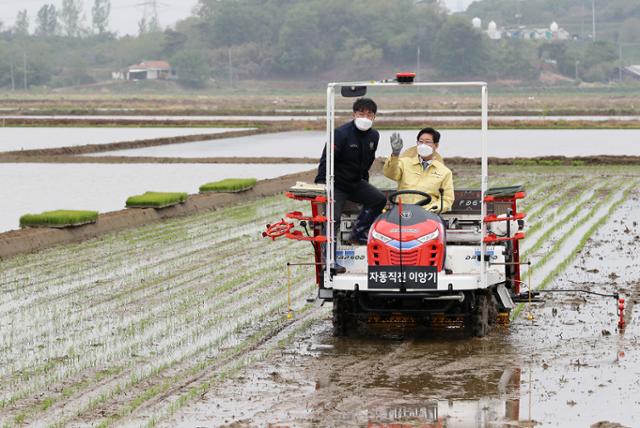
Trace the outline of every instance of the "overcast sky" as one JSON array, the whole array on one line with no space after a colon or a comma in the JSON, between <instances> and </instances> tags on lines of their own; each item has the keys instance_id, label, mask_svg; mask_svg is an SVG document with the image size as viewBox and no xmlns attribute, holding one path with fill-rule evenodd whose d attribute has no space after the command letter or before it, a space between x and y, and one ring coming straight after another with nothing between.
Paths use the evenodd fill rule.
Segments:
<instances>
[{"instance_id":1,"label":"overcast sky","mask_svg":"<svg viewBox=\"0 0 640 428\"><path fill-rule=\"evenodd\" d=\"M120 35L129 34L137 34L139 21L143 16L145 8L144 4L151 0L111 0L110 29ZM7 27L14 26L18 10L27 9L30 22L30 30L34 31L37 12L43 4L54 4L59 11L63 0L0 0L0 21ZM161 26L173 26L177 21L190 15L193 7L197 4L197 0L158 0L158 10ZM473 0L444 0L445 5L453 12L465 9ZM89 26L91 22L91 8L94 2L93 0L83 0L83 11L85 15L85 25Z\"/></svg>"},{"instance_id":2,"label":"overcast sky","mask_svg":"<svg viewBox=\"0 0 640 428\"><path fill-rule=\"evenodd\" d=\"M145 6L141 5L150 0L111 0L111 12L109 20L109 26L112 31L116 31L119 35L130 34L137 34L139 20L143 17ZM18 10L27 9L30 22L30 30L34 31L37 12L43 4L54 4L57 10L61 10L62 0L0 0L0 19L6 27L14 26ZM179 20L189 16L193 7L197 4L197 0L158 0L158 13L162 27L172 25ZM91 9L95 0L82 0L86 26L91 25Z\"/></svg>"}]
</instances>

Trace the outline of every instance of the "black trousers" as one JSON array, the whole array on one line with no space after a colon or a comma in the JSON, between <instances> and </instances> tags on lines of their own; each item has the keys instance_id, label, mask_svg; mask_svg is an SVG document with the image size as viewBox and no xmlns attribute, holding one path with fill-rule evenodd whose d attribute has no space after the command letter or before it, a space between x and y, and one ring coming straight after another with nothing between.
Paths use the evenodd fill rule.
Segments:
<instances>
[{"instance_id":1,"label":"black trousers","mask_svg":"<svg viewBox=\"0 0 640 428\"><path fill-rule=\"evenodd\" d=\"M340 225L340 220L345 202L348 200L363 205L362 210L358 218L358 224L353 227L365 228L368 232L368 228L375 219L381 213L387 203L385 195L377 188L364 180L359 180L348 193L334 185L334 216L335 224L334 228L335 234L334 236L338 236Z\"/></svg>"}]
</instances>

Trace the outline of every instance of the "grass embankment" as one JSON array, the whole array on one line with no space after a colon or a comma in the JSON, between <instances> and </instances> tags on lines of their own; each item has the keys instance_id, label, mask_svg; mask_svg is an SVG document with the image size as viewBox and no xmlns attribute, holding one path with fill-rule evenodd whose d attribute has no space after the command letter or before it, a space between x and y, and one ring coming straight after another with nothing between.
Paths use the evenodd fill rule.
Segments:
<instances>
[{"instance_id":1,"label":"grass embankment","mask_svg":"<svg viewBox=\"0 0 640 428\"><path fill-rule=\"evenodd\" d=\"M126 207L131 208L162 208L175 205L186 202L188 194L184 192L156 192L148 191L141 195L135 195L128 198L126 202Z\"/></svg>"},{"instance_id":2,"label":"grass embankment","mask_svg":"<svg viewBox=\"0 0 640 428\"><path fill-rule=\"evenodd\" d=\"M215 182L207 183L200 186L199 190L201 193L212 192L237 192L244 191L250 189L256 185L257 181L255 178L230 178Z\"/></svg>"},{"instance_id":3,"label":"grass embankment","mask_svg":"<svg viewBox=\"0 0 640 428\"><path fill-rule=\"evenodd\" d=\"M20 227L62 227L82 225L96 222L98 217L98 211L55 210L41 213L39 214L26 214L20 217Z\"/></svg>"}]
</instances>

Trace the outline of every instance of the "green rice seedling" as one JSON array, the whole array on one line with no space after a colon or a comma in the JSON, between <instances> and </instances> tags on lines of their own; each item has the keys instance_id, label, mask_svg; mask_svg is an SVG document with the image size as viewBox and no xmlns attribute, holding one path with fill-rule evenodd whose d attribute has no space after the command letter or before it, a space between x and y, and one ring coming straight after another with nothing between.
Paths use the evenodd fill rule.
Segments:
<instances>
[{"instance_id":1,"label":"green rice seedling","mask_svg":"<svg viewBox=\"0 0 640 428\"><path fill-rule=\"evenodd\" d=\"M199 189L200 193L209 192L239 192L251 189L258 181L254 178L228 178L220 181L203 184Z\"/></svg>"},{"instance_id":2,"label":"green rice seedling","mask_svg":"<svg viewBox=\"0 0 640 428\"><path fill-rule=\"evenodd\" d=\"M20 217L20 225L22 228L29 227L60 227L77 226L85 224L94 223L97 221L98 211L57 210L42 213L40 214L26 214Z\"/></svg>"},{"instance_id":3,"label":"green rice seedling","mask_svg":"<svg viewBox=\"0 0 640 428\"><path fill-rule=\"evenodd\" d=\"M188 196L187 193L181 192L156 192L148 191L141 195L137 195L129 197L126 202L126 207L131 208L162 208L186 202Z\"/></svg>"}]
</instances>

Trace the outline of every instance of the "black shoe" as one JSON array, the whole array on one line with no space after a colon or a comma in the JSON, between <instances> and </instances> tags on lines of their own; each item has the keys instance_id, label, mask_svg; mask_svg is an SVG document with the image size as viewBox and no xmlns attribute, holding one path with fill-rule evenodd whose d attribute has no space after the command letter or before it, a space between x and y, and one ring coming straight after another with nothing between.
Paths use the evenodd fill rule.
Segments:
<instances>
[{"instance_id":1,"label":"black shoe","mask_svg":"<svg viewBox=\"0 0 640 428\"><path fill-rule=\"evenodd\" d=\"M336 275L337 274L343 274L347 272L346 268L338 264L334 264L331 268L331 270L332 274Z\"/></svg>"}]
</instances>

